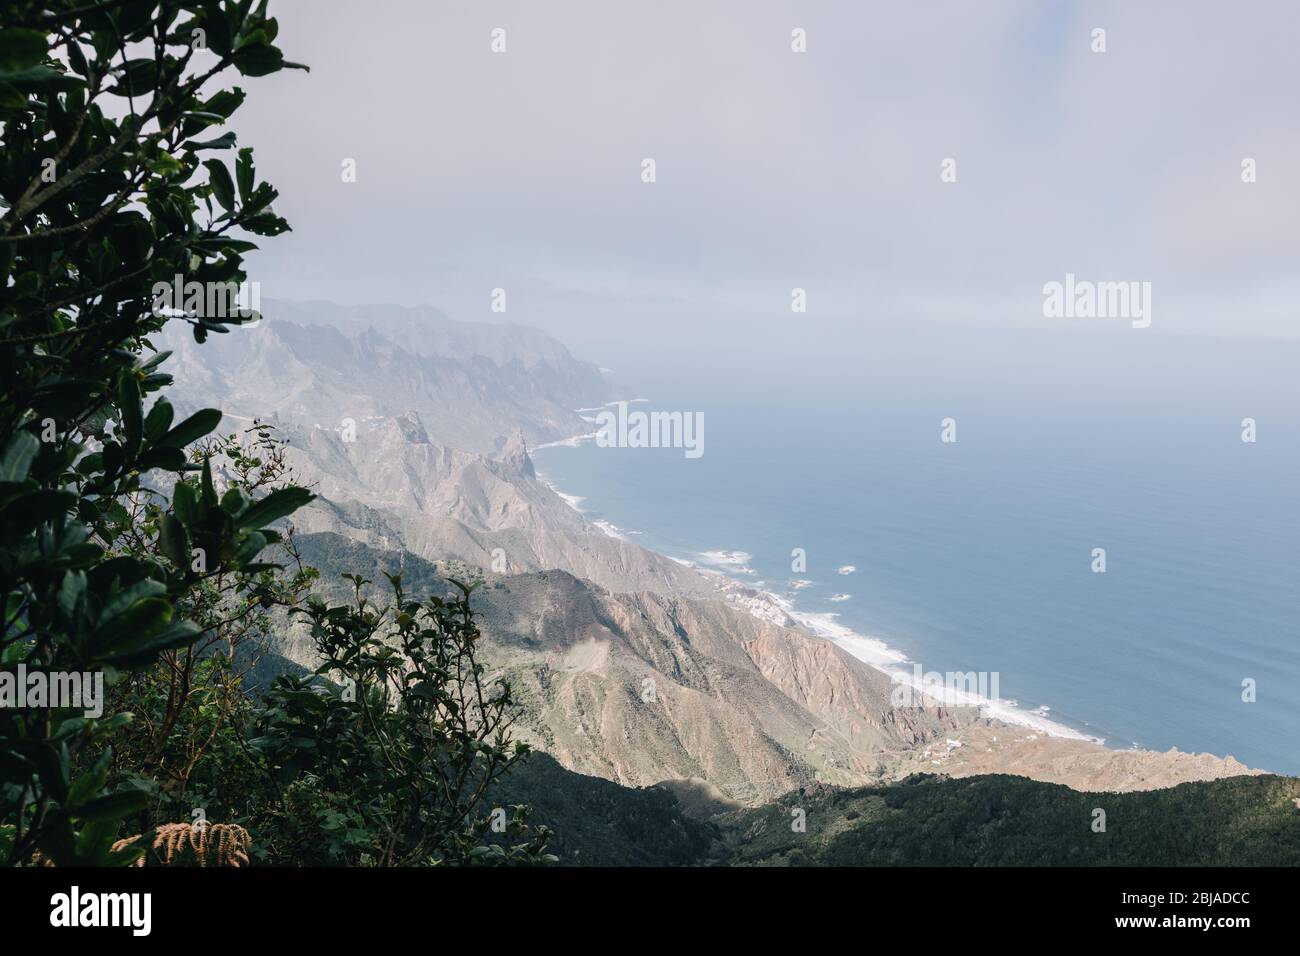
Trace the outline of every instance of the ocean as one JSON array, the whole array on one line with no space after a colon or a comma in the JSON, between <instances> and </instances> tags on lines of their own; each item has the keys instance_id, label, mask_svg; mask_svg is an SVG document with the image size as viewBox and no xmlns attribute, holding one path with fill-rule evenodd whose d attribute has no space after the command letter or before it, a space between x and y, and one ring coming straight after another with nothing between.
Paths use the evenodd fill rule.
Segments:
<instances>
[{"instance_id":1,"label":"ocean","mask_svg":"<svg viewBox=\"0 0 1300 956\"><path fill-rule=\"evenodd\" d=\"M769 591L809 624L864 658L898 669L996 674L1000 698L1028 720L1058 732L1104 739L1108 746L1227 753L1258 769L1300 774L1300 388L1300 346L1286 341L1159 336L1148 330L1072 331L790 328L752 339L727 330L641 348L608 346L602 362L633 401L628 410L700 412L705 425L702 456L689 459L680 448L607 448L589 439L536 449L537 470L591 518L649 548ZM1256 442L1241 441L1246 418L1255 421ZM796 548L806 556L806 570L795 571ZM940 441L946 418L957 440Z\"/></svg>"}]
</instances>

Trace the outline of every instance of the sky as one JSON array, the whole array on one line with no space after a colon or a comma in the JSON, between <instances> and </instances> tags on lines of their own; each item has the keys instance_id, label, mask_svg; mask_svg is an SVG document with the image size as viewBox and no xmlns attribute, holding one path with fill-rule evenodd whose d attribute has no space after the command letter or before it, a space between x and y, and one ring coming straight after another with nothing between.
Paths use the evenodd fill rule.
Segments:
<instances>
[{"instance_id":1,"label":"sky","mask_svg":"<svg viewBox=\"0 0 1300 956\"><path fill-rule=\"evenodd\" d=\"M249 260L264 297L435 306L460 319L526 322L576 340L601 341L702 327L752 331L798 321L825 321L850 329L892 323L1129 328L1127 321L1046 318L1043 285L1066 278L1151 283L1151 326L1128 334L1295 335L1300 246L1300 61L1291 48L1300 27L1300 4L1172 2L762 2L735 0L630 2L415 0L271 0L285 56L313 68L240 81L251 95L232 124L282 195L276 207L294 227ZM794 288L806 289L807 314L791 313ZM490 311L495 288L506 289L506 314ZM806 31L806 53L791 50L795 29ZM645 158L655 160L656 182L642 181ZM495 29L505 30L505 52L492 52ZM1241 181L1245 159L1255 163L1255 182ZM940 177L947 159L955 160L956 182ZM346 160L355 161L356 182L342 179ZM1096 29L1105 30L1105 52L1094 52Z\"/></svg>"}]
</instances>

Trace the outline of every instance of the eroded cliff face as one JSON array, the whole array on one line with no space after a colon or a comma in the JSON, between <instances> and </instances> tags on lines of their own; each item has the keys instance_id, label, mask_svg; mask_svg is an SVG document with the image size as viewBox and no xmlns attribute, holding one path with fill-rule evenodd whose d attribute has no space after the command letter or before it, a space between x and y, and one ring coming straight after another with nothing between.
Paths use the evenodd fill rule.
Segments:
<instances>
[{"instance_id":1,"label":"eroded cliff face","mask_svg":"<svg viewBox=\"0 0 1300 956\"><path fill-rule=\"evenodd\" d=\"M422 417L409 411L400 418L379 423L348 440L333 431L287 426L283 431L290 440L289 458L298 474L320 494L322 499L295 515L295 524L306 531L334 531L379 547L404 549L429 560L455 560L514 573L560 568L614 591L646 589L700 595L716 593L717 581L623 539L610 536L584 518L536 476L522 434L516 430L504 438L502 451L492 456L446 448L426 440Z\"/></svg>"},{"instance_id":2,"label":"eroded cliff face","mask_svg":"<svg viewBox=\"0 0 1300 956\"><path fill-rule=\"evenodd\" d=\"M881 752L936 738L962 724L961 716L937 707L902 714L890 708L888 679L823 640L755 618L722 602L644 592L618 594L599 589L569 576L552 573L498 578L476 596L484 630L491 643L490 660L509 676L527 705L523 725L530 739L570 768L636 786L693 777L710 783L732 800L755 803L817 780L853 786L879 777Z\"/></svg>"}]
</instances>

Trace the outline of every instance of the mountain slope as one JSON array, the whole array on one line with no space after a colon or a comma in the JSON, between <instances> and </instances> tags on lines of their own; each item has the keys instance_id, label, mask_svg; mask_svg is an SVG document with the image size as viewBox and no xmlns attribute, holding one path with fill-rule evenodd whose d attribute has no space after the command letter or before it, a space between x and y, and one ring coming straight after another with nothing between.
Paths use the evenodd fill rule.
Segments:
<instances>
[{"instance_id":1,"label":"mountain slope","mask_svg":"<svg viewBox=\"0 0 1300 956\"><path fill-rule=\"evenodd\" d=\"M459 560L482 567L498 566L513 572L561 568L615 590L652 589L675 593L712 594L717 582L667 558L606 533L587 521L536 476L518 431L507 437L497 458L432 444L418 414L409 412L379 424L348 442L329 430L288 427L281 430L290 440L289 458L302 480L323 498L295 516L295 523L305 531L336 531L378 547L403 549L431 560Z\"/></svg>"},{"instance_id":2,"label":"mountain slope","mask_svg":"<svg viewBox=\"0 0 1300 956\"><path fill-rule=\"evenodd\" d=\"M880 776L885 751L902 751L952 731L975 716L938 707L900 711L889 704L890 680L830 643L751 616L723 602L642 592L613 593L561 571L488 576L471 601L486 640L479 653L491 672L509 678L523 711L515 733L556 757L565 767L636 787L680 778L705 781L733 800L753 804L817 780L854 784ZM314 534L300 538L304 558L335 582L344 570L382 581L382 570L400 570L411 594L444 593L446 575L473 574L473 569L432 565L411 554L381 552L338 535ZM789 670L795 683L803 673L819 675L800 690L783 688L765 675ZM304 645L288 655L310 664Z\"/></svg>"}]
</instances>

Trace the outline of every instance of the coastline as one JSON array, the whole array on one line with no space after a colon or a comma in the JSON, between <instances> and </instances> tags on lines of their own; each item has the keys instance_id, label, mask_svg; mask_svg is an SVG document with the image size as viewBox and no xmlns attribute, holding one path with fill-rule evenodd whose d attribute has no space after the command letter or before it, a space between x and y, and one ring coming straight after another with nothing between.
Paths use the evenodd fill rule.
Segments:
<instances>
[{"instance_id":1,"label":"coastline","mask_svg":"<svg viewBox=\"0 0 1300 956\"><path fill-rule=\"evenodd\" d=\"M738 568L738 574L756 574L745 563L750 556L741 551L694 551L694 560L660 552L654 552L710 578L723 600L758 618L831 641L857 659L890 677L895 682L950 706L979 707L981 716L1052 737L1104 745L1107 741L1046 716L1047 706L1033 710L1022 709L1015 700L993 699L947 687L920 686L912 668L913 662L907 655L878 638L857 632L838 621L838 613L799 610L793 594L788 597L759 584L751 584L728 573L724 568ZM624 540L641 532L626 531L606 520L589 518L582 504L587 498L562 491L534 462L537 479L606 536ZM596 431L537 445L532 451L562 447L575 448L596 438ZM577 410L588 421L586 414L596 409Z\"/></svg>"}]
</instances>

